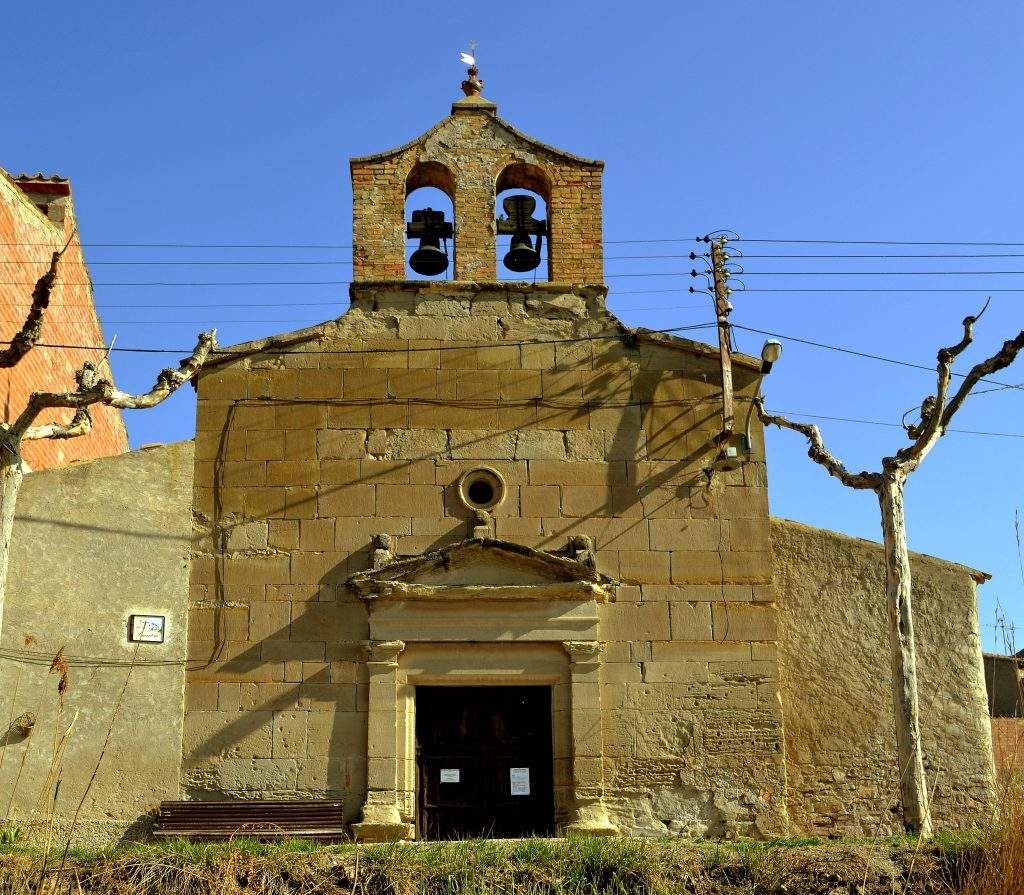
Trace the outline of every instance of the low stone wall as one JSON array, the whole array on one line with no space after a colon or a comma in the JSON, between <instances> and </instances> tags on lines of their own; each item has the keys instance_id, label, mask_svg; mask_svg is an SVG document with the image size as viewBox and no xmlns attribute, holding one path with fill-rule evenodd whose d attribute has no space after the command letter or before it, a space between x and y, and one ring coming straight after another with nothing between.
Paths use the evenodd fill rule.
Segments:
<instances>
[{"instance_id":1,"label":"low stone wall","mask_svg":"<svg viewBox=\"0 0 1024 895\"><path fill-rule=\"evenodd\" d=\"M52 804L56 839L61 841L87 791L73 835L75 842L104 843L146 832L145 814L161 800L178 797L184 673L188 555L191 532L192 442L185 442L27 475L19 498L0 651L0 818L11 805L14 821L37 839ZM165 643L128 643L128 618L133 612L166 616ZM57 690L59 675L50 672L51 661L60 648L69 664L67 687L61 698ZM9 721L27 713L35 715L35 725L26 737Z\"/></svg>"},{"instance_id":2,"label":"low stone wall","mask_svg":"<svg viewBox=\"0 0 1024 895\"><path fill-rule=\"evenodd\" d=\"M779 611L789 815L793 834L891 835L900 831L889 647L882 545L774 518L771 527ZM933 816L940 829L970 828L984 824L990 816L994 797L993 758L972 571L962 566L917 554L912 557L919 680L927 777L934 790Z\"/></svg>"}]
</instances>

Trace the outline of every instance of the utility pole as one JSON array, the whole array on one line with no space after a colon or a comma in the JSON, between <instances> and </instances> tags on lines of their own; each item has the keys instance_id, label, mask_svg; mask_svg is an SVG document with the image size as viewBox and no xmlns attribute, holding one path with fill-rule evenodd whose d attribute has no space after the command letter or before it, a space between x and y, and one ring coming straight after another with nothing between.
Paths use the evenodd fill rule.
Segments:
<instances>
[{"instance_id":1,"label":"utility pole","mask_svg":"<svg viewBox=\"0 0 1024 895\"><path fill-rule=\"evenodd\" d=\"M711 241L711 260L722 375L723 426L718 438L720 452L724 454L734 431L734 410L733 387L730 346L730 326L728 318L732 308L728 298L729 292L727 285L728 273L725 266L727 258L724 250L728 240L724 235Z\"/></svg>"}]
</instances>

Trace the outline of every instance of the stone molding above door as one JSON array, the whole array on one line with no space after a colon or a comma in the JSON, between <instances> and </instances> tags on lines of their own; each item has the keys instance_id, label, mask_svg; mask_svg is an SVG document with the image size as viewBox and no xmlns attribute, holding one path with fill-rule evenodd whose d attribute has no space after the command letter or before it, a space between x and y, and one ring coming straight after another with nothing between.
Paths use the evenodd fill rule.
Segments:
<instances>
[{"instance_id":1,"label":"stone molding above door","mask_svg":"<svg viewBox=\"0 0 1024 895\"><path fill-rule=\"evenodd\" d=\"M537 600L566 599L592 599L598 602L613 601L617 582L576 557L571 545L563 552L543 551L506 541L473 538L433 551L409 557L399 558L348 577L348 584L359 596L370 602L383 598L418 600L464 600L486 598Z\"/></svg>"},{"instance_id":2,"label":"stone molding above door","mask_svg":"<svg viewBox=\"0 0 1024 895\"><path fill-rule=\"evenodd\" d=\"M471 539L440 550L401 560L351 576L348 583L368 605L370 639L434 642L553 641L599 640L598 604L614 600L616 582L577 559L502 541Z\"/></svg>"}]
</instances>

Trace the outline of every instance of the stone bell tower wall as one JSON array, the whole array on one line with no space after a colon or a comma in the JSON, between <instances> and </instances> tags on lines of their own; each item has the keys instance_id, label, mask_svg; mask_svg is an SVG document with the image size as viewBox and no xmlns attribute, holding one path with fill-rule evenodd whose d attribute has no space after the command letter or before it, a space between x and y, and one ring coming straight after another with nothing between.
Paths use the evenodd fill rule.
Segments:
<instances>
[{"instance_id":1,"label":"stone bell tower wall","mask_svg":"<svg viewBox=\"0 0 1024 895\"><path fill-rule=\"evenodd\" d=\"M191 798L329 796L344 799L349 819L358 819L370 781L391 761L387 735L367 754L367 709L374 699L363 645L370 633L366 606L344 582L371 567L374 535L391 534L395 555L414 555L471 537L479 520L458 498L456 482L469 469L486 465L505 478L507 497L493 512L494 537L528 547L560 551L575 534L593 538L598 571L620 582L613 601L602 603L590 639L603 645L597 699L603 746L556 765L556 788L568 779L602 780L610 817L622 832L779 833L785 829L785 790L764 456L760 426L754 420L752 461L709 482L701 468L713 459L721 412L718 357L708 346L625 328L604 309L605 287L397 282L352 286L352 309L336 322L242 347L238 359L205 369L199 380L195 478L196 547L192 572L183 790ZM754 395L757 362L737 355L733 365L739 402ZM396 655L399 676L422 652Z\"/></svg>"},{"instance_id":2,"label":"stone bell tower wall","mask_svg":"<svg viewBox=\"0 0 1024 895\"><path fill-rule=\"evenodd\" d=\"M495 105L477 97L455 103L451 115L415 141L388 152L351 160L353 199L354 280L393 280L405 278L405 202L409 191L426 185L443 190L453 202L455 218L455 249L454 280L496 280L495 195L502 190L519 187L538 193L547 203L550 229L548 279L558 283L600 283L603 279L601 187L603 163L574 156L531 139L495 116Z\"/></svg>"}]
</instances>

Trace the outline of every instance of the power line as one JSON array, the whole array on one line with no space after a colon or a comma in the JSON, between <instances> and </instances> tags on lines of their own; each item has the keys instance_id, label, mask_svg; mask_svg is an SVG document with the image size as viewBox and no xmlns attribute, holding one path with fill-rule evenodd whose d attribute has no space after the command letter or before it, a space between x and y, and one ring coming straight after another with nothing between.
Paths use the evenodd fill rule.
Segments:
<instances>
[{"instance_id":1,"label":"power line","mask_svg":"<svg viewBox=\"0 0 1024 895\"><path fill-rule=\"evenodd\" d=\"M203 249L263 249L278 250L293 249L319 251L317 250L353 250L353 245L333 244L266 243L229 244L225 243L133 243L79 242L80 247L103 248L155 248L178 249L196 248ZM602 245L652 244L667 243L696 243L698 240L691 236L676 238L612 240L603 240ZM53 247L51 242L0 242L1 246L18 247Z\"/></svg>"},{"instance_id":2,"label":"power line","mask_svg":"<svg viewBox=\"0 0 1024 895\"><path fill-rule=\"evenodd\" d=\"M790 253L782 254L745 253L730 257L734 261L742 259L809 260L873 260L954 259L1007 259L1024 258L1024 253L962 253L864 254L833 254L829 253L803 254ZM195 259L143 260L122 259L118 260L88 260L86 265L90 266L317 266L352 265L353 261L346 259L320 260L293 259L277 260L255 259ZM691 259L690 253L674 254L604 255L604 261L635 260L675 260ZM48 264L50 259L46 257L35 259L2 259L0 264L13 265L27 265ZM541 256L540 261L550 260L545 256ZM702 254L697 257L707 257Z\"/></svg>"},{"instance_id":3,"label":"power line","mask_svg":"<svg viewBox=\"0 0 1024 895\"><path fill-rule=\"evenodd\" d=\"M313 266L352 265L353 261L344 259L326 260L286 260L246 259L214 260L207 259L193 260L172 259L168 260L147 260L87 260L87 266L281 266ZM690 254L679 254L630 255L624 256L604 256L604 261L666 259L690 259ZM0 264L17 265L40 265L49 264L49 257L36 259L10 259L0 260ZM1024 255L996 255L991 257L1024 257ZM540 262L549 260L547 256L541 255ZM853 256L835 256L839 257L855 257Z\"/></svg>"},{"instance_id":4,"label":"power line","mask_svg":"<svg viewBox=\"0 0 1024 895\"><path fill-rule=\"evenodd\" d=\"M931 293L937 294L956 293L988 294L993 293L1024 293L1024 288L1008 287L849 287L823 286L782 288L764 287L748 287L734 289L733 296L745 293L817 294L844 293ZM165 282L127 283L66 283L65 285L81 286L90 285L102 287L145 287L149 286L172 287L202 287L207 288L245 286L339 286L350 285L350 281L298 282L262 282ZM616 290L607 297L612 300L625 295L689 293L689 288L665 287L667 288L632 290ZM689 271L684 274L657 273L620 275L610 274L605 278L623 276L664 276L690 277ZM29 287L36 283L0 283L0 287L7 286ZM536 284L524 281L500 280L498 284L513 283ZM136 303L125 307L146 307L151 305ZM85 307L89 303L77 303ZM52 302L57 306L63 302ZM289 299L288 304L296 304ZM451 281L436 281L440 283ZM96 306L110 306L101 304Z\"/></svg>"},{"instance_id":5,"label":"power line","mask_svg":"<svg viewBox=\"0 0 1024 895\"><path fill-rule=\"evenodd\" d=\"M859 357L935 373L935 368L925 365L820 342L750 327L733 323L733 328L745 331L787 340L810 346L847 354ZM1004 383L984 377L980 382L1005 388L1024 390L1024 385ZM966 374L955 372L951 372L954 377L965 378Z\"/></svg>"},{"instance_id":6,"label":"power line","mask_svg":"<svg viewBox=\"0 0 1024 895\"><path fill-rule=\"evenodd\" d=\"M265 324L308 324L333 321L344 315L343 311L337 315L331 316L318 315L294 318L233 318L220 316L196 319L164 319L149 317L139 320L122 320L101 318L99 322L108 327L135 325L197 325L214 324L220 326L226 326L236 324L256 325ZM650 306L628 308L632 312L663 311L705 311L704 306L690 305L686 306L654 307ZM146 305L144 306L117 306L123 308L138 307L146 309L181 307L173 305ZM20 325L23 320L0 319L0 325ZM192 305L188 307L204 307L210 309L210 305ZM249 305L235 305L231 307L245 308ZM338 307L333 303L323 303L329 306Z\"/></svg>"},{"instance_id":7,"label":"power line","mask_svg":"<svg viewBox=\"0 0 1024 895\"><path fill-rule=\"evenodd\" d=\"M835 245L890 245L913 246L963 246L986 247L1024 247L1024 242L974 241L919 241L897 240L862 240L840 239L776 239L737 237L732 237L729 242L769 243L774 244L812 244Z\"/></svg>"},{"instance_id":8,"label":"power line","mask_svg":"<svg viewBox=\"0 0 1024 895\"><path fill-rule=\"evenodd\" d=\"M244 398L231 402L237 406L269 405L362 406L372 406L404 404L408 405L449 406L482 409L523 406L542 406L563 409L589 410L593 409L637 407L687 407L704 403L720 404L720 396L686 399L609 401L599 396L592 399L565 401L542 397L504 400L486 399L449 399L420 397L379 399L375 398L354 399L334 398ZM788 416L838 421L868 425L904 429L900 423L832 416L796 411L775 411ZM1024 433L1015 433L954 429L950 428L945 432L970 435L1015 438L1024 438ZM741 397L742 401L749 403L750 399Z\"/></svg>"},{"instance_id":9,"label":"power line","mask_svg":"<svg viewBox=\"0 0 1024 895\"><path fill-rule=\"evenodd\" d=\"M507 342L429 347L354 349L322 349L299 351L292 351L270 348L264 349L260 353L292 353L353 355L388 353L395 351L430 351L463 350L471 348L515 347L611 340L620 340L623 336L595 336L550 340ZM797 343L863 358L933 373L935 368L926 365L808 339L733 323L734 329L787 340ZM180 349L114 346L112 351L127 353L150 353L187 354L191 352L191 348ZM106 346L56 343L37 343L37 348L95 350L100 351L108 350ZM684 326L653 330L649 332L665 334L690 331L714 327L716 323L699 323ZM1003 389L1024 390L1024 385L1000 382L989 378L984 378L978 381ZM215 355L228 356L239 353L217 348ZM961 378L967 375L954 371L952 375ZM983 394L997 389L976 393ZM0 344L10 344L1 340Z\"/></svg>"},{"instance_id":10,"label":"power line","mask_svg":"<svg viewBox=\"0 0 1024 895\"><path fill-rule=\"evenodd\" d=\"M337 318L325 318L321 316L314 317L283 319L257 319L249 318L235 319L213 318L187 320L177 319L117 320L102 320L103 325L110 327L140 325L180 325L191 326L215 324L219 326L227 326L237 324L247 325L266 324L277 324L294 325L299 324L310 325L318 323L332 321ZM17 324L21 321L0 321L3 324Z\"/></svg>"},{"instance_id":11,"label":"power line","mask_svg":"<svg viewBox=\"0 0 1024 895\"><path fill-rule=\"evenodd\" d=\"M773 408L772 412L782 415L808 419L815 419L844 422L856 424L903 429L904 427L899 423L834 416L781 410L776 411ZM966 434L970 435L1012 438L1024 438L1024 433L1012 433L955 429L950 428L945 430L948 433Z\"/></svg>"},{"instance_id":12,"label":"power line","mask_svg":"<svg viewBox=\"0 0 1024 895\"><path fill-rule=\"evenodd\" d=\"M1024 254L1020 253L941 253L885 254L832 254L828 253L802 254L789 253L785 254L773 254L749 253L745 252L741 255L732 256L731 260L752 259L777 259L781 260L798 259L802 260L815 259L833 260L854 259L886 260L893 259L954 259L977 258L992 259L1011 258L1023 258ZM654 256L636 256L640 257L656 257Z\"/></svg>"},{"instance_id":13,"label":"power line","mask_svg":"<svg viewBox=\"0 0 1024 895\"><path fill-rule=\"evenodd\" d=\"M176 282L154 281L124 282L79 282L57 280L58 284L70 286L119 287L204 287L293 286L344 286L351 285L352 281L183 281ZM649 272L605 274L604 278L659 277L690 277L690 271L670 271L668 272ZM35 286L36 282L9 282L0 285L27 287ZM524 283L528 285L537 285L536 281L510 280L496 280L497 283ZM444 283L453 281L441 280L422 281L429 282Z\"/></svg>"},{"instance_id":14,"label":"power line","mask_svg":"<svg viewBox=\"0 0 1024 895\"><path fill-rule=\"evenodd\" d=\"M256 308L260 307L282 309L302 307L325 307L336 308L340 306L338 301L305 302L287 301L247 302L224 302L219 299L216 303L202 302L147 303L139 302L123 303L93 302L51 302L49 308L143 309L153 309L202 308L212 310L230 310L234 308ZM630 310L680 310L704 308L703 304L687 304L656 307L631 307ZM619 295L609 295L608 301L618 301ZM648 294L646 291L625 294ZM665 290L663 291L684 292L686 290ZM0 322L23 322L10 320ZM658 293L663 290L651 290Z\"/></svg>"},{"instance_id":15,"label":"power line","mask_svg":"<svg viewBox=\"0 0 1024 895\"><path fill-rule=\"evenodd\" d=\"M729 239L730 243L784 244L803 245L840 245L990 247L1024 247L1023 241L948 240L887 240L768 238L734 236ZM108 248L168 248L263 249L280 250L284 249L319 250L353 250L352 244L274 243L168 242L79 242L81 247ZM602 240L603 245L657 244L700 243L704 239L691 236L678 237L617 239ZM52 242L4 242L0 245L21 247L30 246L54 247Z\"/></svg>"},{"instance_id":16,"label":"power line","mask_svg":"<svg viewBox=\"0 0 1024 895\"><path fill-rule=\"evenodd\" d=\"M215 349L212 355L222 357L244 356L251 353L276 354L357 355L403 352L465 351L473 349L526 347L598 341L622 341L630 338L630 333L624 332L620 334L526 341L512 341L485 343L466 343L428 347L395 347L355 349L326 349L296 350L268 347L257 352ZM37 342L35 348L92 350L107 352L139 353L190 354L195 348L162 348L91 345ZM646 330L651 333L666 334L696 330L715 326L715 323L701 323L669 328ZM0 345L11 343L8 341L0 341Z\"/></svg>"},{"instance_id":17,"label":"power line","mask_svg":"<svg viewBox=\"0 0 1024 895\"><path fill-rule=\"evenodd\" d=\"M159 287L192 287L319 286L349 286L353 281L295 281L264 281L260 280L232 281L128 281L112 282L98 281L86 282L57 280L58 284L76 287L138 288ZM1024 275L1024 271L1012 270L980 270L976 271L743 271L733 276L914 276L969 276ZM893 288L846 289L841 287L776 289L762 289L755 287L744 291L801 292L851 291L886 292L914 291L935 292L958 291L1024 291L1017 289L973 289L920 288L906 289L901 287ZM604 274L604 279L657 278L669 277L692 278L691 271L646 271ZM0 286L33 287L36 282L0 282ZM525 283L535 286L535 282L509 279L495 281L499 283ZM431 280L426 282L446 283L450 280Z\"/></svg>"},{"instance_id":18,"label":"power line","mask_svg":"<svg viewBox=\"0 0 1024 895\"><path fill-rule=\"evenodd\" d=\"M972 271L968 270L916 271L836 271L832 270L824 271L792 271L788 270L772 271L750 271L744 270L738 276L968 276L1009 275L1023 275L1024 271L1014 270L980 270Z\"/></svg>"},{"instance_id":19,"label":"power line","mask_svg":"<svg viewBox=\"0 0 1024 895\"><path fill-rule=\"evenodd\" d=\"M755 287L735 290L733 294L738 295L744 293L782 293L786 294L809 293L821 294L830 293L931 293L935 294L956 293L987 294L992 293L1024 293L1024 288L1004 287L980 287L976 288L938 287L849 287L793 288L767 288Z\"/></svg>"},{"instance_id":20,"label":"power line","mask_svg":"<svg viewBox=\"0 0 1024 895\"><path fill-rule=\"evenodd\" d=\"M129 658L113 657L78 656L65 653L64 657L72 667L145 667L182 666L189 662L197 662L202 660L176 660L142 659L133 660ZM57 651L47 652L36 650L4 648L0 650L0 657L13 661L44 665L49 665Z\"/></svg>"}]
</instances>

